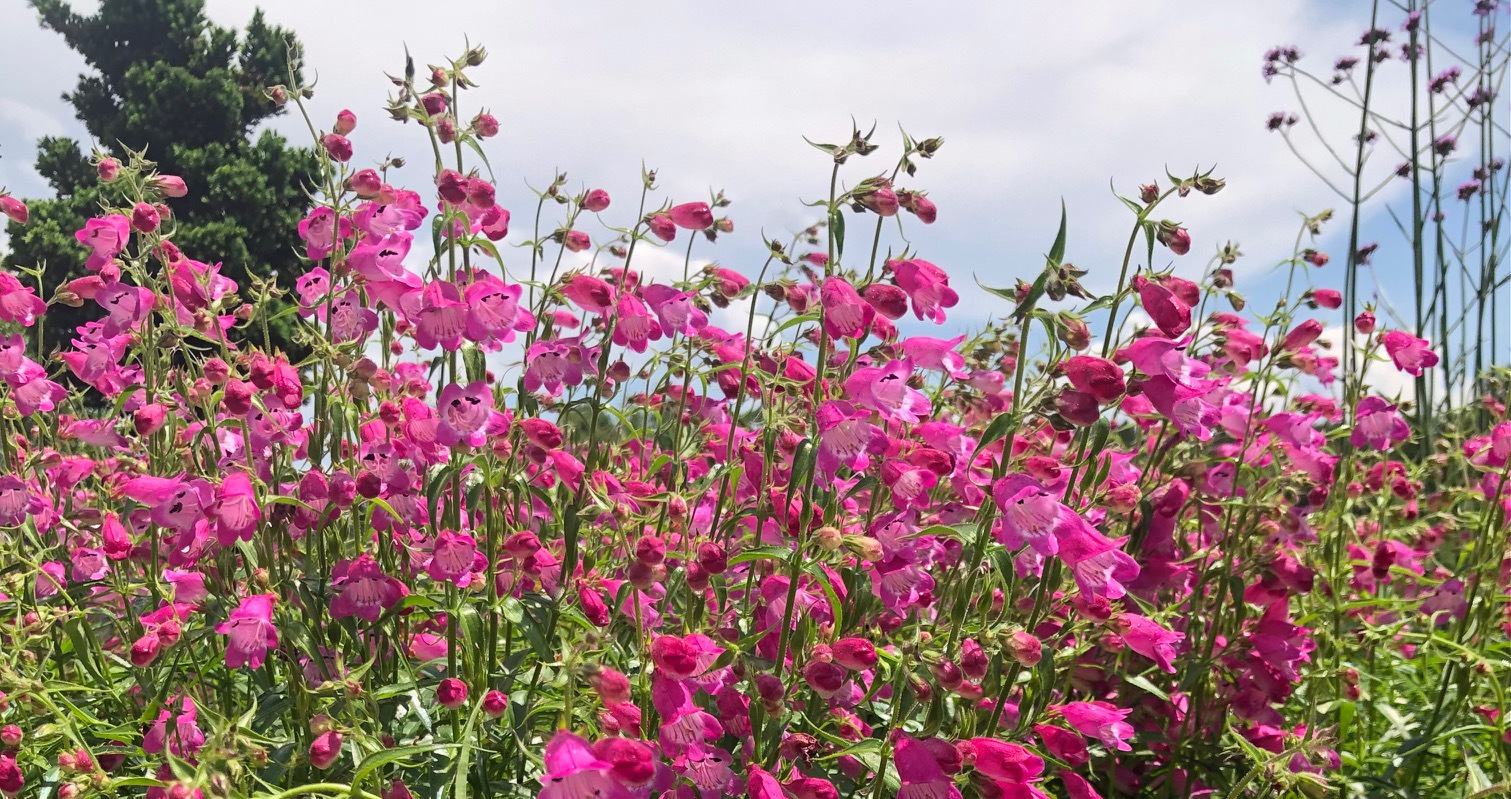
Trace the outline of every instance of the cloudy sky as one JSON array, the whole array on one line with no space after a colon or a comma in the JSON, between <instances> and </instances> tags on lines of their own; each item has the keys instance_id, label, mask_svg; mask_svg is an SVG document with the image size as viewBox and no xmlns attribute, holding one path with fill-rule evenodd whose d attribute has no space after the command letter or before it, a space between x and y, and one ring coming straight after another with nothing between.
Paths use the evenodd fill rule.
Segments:
<instances>
[{"instance_id":1,"label":"cloudy sky","mask_svg":"<svg viewBox=\"0 0 1511 799\"><path fill-rule=\"evenodd\" d=\"M1297 44L1323 73L1335 57L1351 53L1368 19L1368 3L1357 0L1265 0L1257 2L1082 0L1060 3L959 2L941 6L884 0L867 3L775 0L759 3L548 3L369 0L360 4L280 0L208 0L209 15L219 23L240 27L259 5L272 21L294 29L306 45L309 74L319 76L312 107L322 125L348 107L362 120L353 138L360 161L391 153L415 156L407 181L421 184L428 145L416 128L388 121L381 110L390 87L382 73L401 71L405 45L422 65L462 51L464 37L489 48L490 58L474 75L482 86L464 96L465 114L487 107L504 125L489 149L502 200L522 229L533 203L525 182L543 186L557 169L568 171L573 186L607 187L628 220L642 162L657 169L671 199L706 199L711 188L726 190L737 233L694 254L753 274L760 264L760 231L780 235L814 221L801 201L817 199L827 189L827 159L802 140L843 141L853 118L876 126L883 150L843 173L849 182L892 168L900 124L916 137L943 136L947 145L906 185L927 190L940 209L938 223L909 233L916 251L950 270L957 284L1005 285L1038 272L1065 200L1070 212L1070 260L1092 271L1093 286L1111 286L1132 218L1111 191L1134 195L1139 183L1213 166L1229 187L1216 197L1194 196L1168 206L1170 217L1190 226L1193 252L1175 262L1182 272L1196 278L1217 246L1231 239L1243 247L1240 278L1259 300L1272 303L1279 286L1269 267L1291 252L1300 216L1342 205L1263 125L1269 112L1296 108L1288 86L1260 79L1261 54L1278 43ZM0 74L10 76L0 99L0 184L25 197L46 191L30 166L35 139L44 134L85 135L60 95L72 87L83 65L56 34L41 30L23 0L0 0ZM1358 118L1341 103L1313 107L1327 133L1346 135ZM979 324L1002 307L968 291L961 324ZM1342 286L1337 271L1313 274L1321 284ZM274 124L303 139L293 119ZM1391 169L1399 159L1384 153L1377 169Z\"/></svg>"}]
</instances>

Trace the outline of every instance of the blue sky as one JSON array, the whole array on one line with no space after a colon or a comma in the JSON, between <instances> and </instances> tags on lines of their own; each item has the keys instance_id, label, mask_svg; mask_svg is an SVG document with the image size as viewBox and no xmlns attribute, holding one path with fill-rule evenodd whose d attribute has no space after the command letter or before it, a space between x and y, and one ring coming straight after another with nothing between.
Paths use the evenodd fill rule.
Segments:
<instances>
[{"instance_id":1,"label":"blue sky","mask_svg":"<svg viewBox=\"0 0 1511 799\"><path fill-rule=\"evenodd\" d=\"M387 121L382 109L389 86L382 73L400 71L406 43L421 64L461 51L465 35L491 52L464 101L465 113L487 107L503 122L503 132L488 148L503 201L522 233L534 204L524 182L542 185L560 168L578 185L606 187L617 201L606 217L620 223L631 217L641 161L659 170L663 187L675 201L706 199L711 188L727 191L737 232L693 253L754 275L762 254L759 232L784 233L813 221L800 201L819 198L828 183L826 158L803 142L843 140L853 117L876 127L883 150L844 172L849 183L892 168L899 123L916 137L943 136L947 145L907 186L927 190L940 209L938 223L909 231L915 251L946 268L965 297L949 327L975 325L1008 309L973 288L973 277L1003 287L1038 272L1065 200L1070 214L1069 259L1093 272L1087 283L1106 290L1114 280L1131 217L1111 193L1111 186L1132 196L1141 182L1215 165L1229 187L1216 197L1194 196L1170 205L1168 216L1189 226L1194 242L1190 256L1155 262L1195 278L1218 246L1229 239L1241 245L1240 285L1256 307L1270 307L1283 284L1269 267L1289 254L1300 215L1343 206L1263 125L1267 113L1296 107L1287 87L1260 79L1261 54L1276 43L1297 44L1318 71L1353 47L1369 16L1364 0L1310 0L1033 3L961 2L942 10L891 0L858 5L820 0L712 6L695 2L557 4L430 2L311 3L306 0L208 0L209 15L222 24L241 25L259 5L272 21L293 28L305 43L309 70L319 81L312 107L321 125L346 106L358 114L357 160L412 155L401 181L422 185L428 146L415 128ZM24 198L46 191L30 166L37 137L47 134L85 135L60 95L73 87L83 63L18 0L0 2L0 73L14 76L0 96L0 184ZM1382 208L1363 238L1380 240L1387 286L1398 283L1400 239ZM1323 131L1347 144L1355 113L1338 103L1314 106ZM1337 221L1323 243L1340 261L1346 226ZM1324 285L1342 286L1335 267L1311 275ZM274 125L302 141L302 125L286 117ZM1467 16L1469 2L1443 1L1444 13ZM1392 169L1399 159L1382 152L1374 167ZM1387 12L1381 23L1398 29L1398 12ZM680 265L680 248L660 261Z\"/></svg>"}]
</instances>

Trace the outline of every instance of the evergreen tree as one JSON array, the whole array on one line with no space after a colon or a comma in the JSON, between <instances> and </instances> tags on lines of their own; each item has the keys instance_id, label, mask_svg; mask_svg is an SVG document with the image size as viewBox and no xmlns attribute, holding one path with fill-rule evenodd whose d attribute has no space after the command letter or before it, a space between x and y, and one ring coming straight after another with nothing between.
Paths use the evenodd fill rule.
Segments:
<instances>
[{"instance_id":1,"label":"evergreen tree","mask_svg":"<svg viewBox=\"0 0 1511 799\"><path fill-rule=\"evenodd\" d=\"M92 136L99 153L125 160L126 151L145 151L161 173L182 176L190 191L186 197L168 201L176 223L175 242L190 258L223 265L221 273L237 282L242 298L250 298L253 276L274 280L287 291L301 269L290 238L306 203L303 183L314 162L311 151L291 147L283 137L266 129L253 139L256 126L284 110L269 98L268 87L288 82L288 68L298 44L290 32L267 24L258 10L242 34L213 24L205 17L203 0L102 0L97 14L81 16L63 0L31 0L43 26L56 32L85 59L92 72L81 75L75 91L64 95ZM29 202L33 217L27 226L10 225L11 263L26 268L45 266L40 295L51 299L59 286L84 274L85 251L73 238L86 219L97 214L110 187L101 183L88 153L74 140L48 136L39 142L36 168L54 190L56 197ZM100 315L98 308L73 308L55 302L47 313L44 350L65 346L77 326ZM292 326L277 319L279 302L257 310L272 321L268 332L274 346L301 355L288 336Z\"/></svg>"}]
</instances>

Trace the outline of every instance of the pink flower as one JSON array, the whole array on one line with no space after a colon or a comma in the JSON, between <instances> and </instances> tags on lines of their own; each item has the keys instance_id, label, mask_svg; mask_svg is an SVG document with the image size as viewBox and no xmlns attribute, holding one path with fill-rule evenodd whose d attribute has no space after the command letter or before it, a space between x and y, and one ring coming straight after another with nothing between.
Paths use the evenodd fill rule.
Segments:
<instances>
[{"instance_id":1,"label":"pink flower","mask_svg":"<svg viewBox=\"0 0 1511 799\"><path fill-rule=\"evenodd\" d=\"M912 299L915 316L919 319L931 319L937 324L943 324L946 318L945 309L956 307L960 296L948 285L948 277L944 270L929 261L913 259L891 262L891 266L898 285L904 289Z\"/></svg>"},{"instance_id":2,"label":"pink flower","mask_svg":"<svg viewBox=\"0 0 1511 799\"><path fill-rule=\"evenodd\" d=\"M328 206L315 209L306 217L298 223L297 231L300 238L304 241L306 254L310 260L320 260L329 256L341 241L350 237L352 233L352 221L345 217L340 218L338 223L335 213Z\"/></svg>"},{"instance_id":3,"label":"pink flower","mask_svg":"<svg viewBox=\"0 0 1511 799\"><path fill-rule=\"evenodd\" d=\"M651 644L651 658L658 672L677 680L684 680L702 675L710 668L724 650L706 636L694 633L683 637L667 635L658 636Z\"/></svg>"},{"instance_id":4,"label":"pink flower","mask_svg":"<svg viewBox=\"0 0 1511 799\"><path fill-rule=\"evenodd\" d=\"M900 799L961 799L962 795L949 775L945 773L938 760L925 744L905 734L899 733L895 745L893 757L901 786L897 794Z\"/></svg>"},{"instance_id":5,"label":"pink flower","mask_svg":"<svg viewBox=\"0 0 1511 799\"><path fill-rule=\"evenodd\" d=\"M938 484L940 477L930 470L916 467L907 461L894 459L886 461L882 466L881 479L890 490L893 504L898 510L927 508L932 502L929 494Z\"/></svg>"},{"instance_id":6,"label":"pink flower","mask_svg":"<svg viewBox=\"0 0 1511 799\"><path fill-rule=\"evenodd\" d=\"M662 328L656 317L652 316L641 298L627 291L620 295L617 306L618 316L613 331L612 342L637 353L644 353L649 346L649 342L659 340L662 336Z\"/></svg>"},{"instance_id":7,"label":"pink flower","mask_svg":"<svg viewBox=\"0 0 1511 799\"><path fill-rule=\"evenodd\" d=\"M566 249L572 252L581 252L587 250L591 245L591 241L588 235L582 231L574 230L564 232L562 240Z\"/></svg>"},{"instance_id":8,"label":"pink flower","mask_svg":"<svg viewBox=\"0 0 1511 799\"><path fill-rule=\"evenodd\" d=\"M180 757L193 757L202 747L206 738L197 725L197 706L189 696L175 696L169 700L167 707L160 711L158 717L143 736L142 747L147 754L159 754L166 750ZM176 703L180 711L175 714L172 709ZM173 723L171 730L169 726L170 719Z\"/></svg>"},{"instance_id":9,"label":"pink flower","mask_svg":"<svg viewBox=\"0 0 1511 799\"><path fill-rule=\"evenodd\" d=\"M183 198L188 192L186 183L181 177L173 175L158 175L152 179L152 184L168 198Z\"/></svg>"},{"instance_id":10,"label":"pink flower","mask_svg":"<svg viewBox=\"0 0 1511 799\"><path fill-rule=\"evenodd\" d=\"M824 328L831 338L838 339L847 337L859 340L865 337L876 313L874 308L862 299L851 284L839 277L832 277L824 280L820 293Z\"/></svg>"},{"instance_id":11,"label":"pink flower","mask_svg":"<svg viewBox=\"0 0 1511 799\"><path fill-rule=\"evenodd\" d=\"M913 336L898 343L898 347L904 356L919 368L941 371L956 379L964 379L970 375L965 369L965 359L956 349L966 340L963 334L953 339L948 340L919 336Z\"/></svg>"},{"instance_id":12,"label":"pink flower","mask_svg":"<svg viewBox=\"0 0 1511 799\"><path fill-rule=\"evenodd\" d=\"M1328 309L1336 309L1341 307L1342 301L1341 295L1337 290L1324 288L1313 291L1313 297L1318 306Z\"/></svg>"},{"instance_id":13,"label":"pink flower","mask_svg":"<svg viewBox=\"0 0 1511 799\"><path fill-rule=\"evenodd\" d=\"M231 669L240 668L245 665L253 669L260 668L266 657L268 649L278 646L278 632L272 621L272 610L277 595L271 594L261 594L244 598L226 621L215 627L217 633L228 636L225 658L226 667Z\"/></svg>"},{"instance_id":14,"label":"pink flower","mask_svg":"<svg viewBox=\"0 0 1511 799\"><path fill-rule=\"evenodd\" d=\"M502 415L495 411L493 394L485 381L476 381L463 386L455 383L449 384L440 391L437 402L439 424L436 435L437 442L445 446L455 446L462 444L476 448L486 444L489 428L502 424Z\"/></svg>"},{"instance_id":15,"label":"pink flower","mask_svg":"<svg viewBox=\"0 0 1511 799\"><path fill-rule=\"evenodd\" d=\"M1150 281L1139 275L1134 278L1133 287L1139 293L1141 302L1145 310L1164 334L1173 338L1178 337L1191 327L1191 307L1179 298L1169 289L1159 283Z\"/></svg>"},{"instance_id":16,"label":"pink flower","mask_svg":"<svg viewBox=\"0 0 1511 799\"><path fill-rule=\"evenodd\" d=\"M257 503L256 492L250 477L243 471L233 471L226 476L216 491L214 504L209 510L209 515L215 520L218 542L224 547L231 547L237 540L247 541L252 539L261 518L261 511Z\"/></svg>"},{"instance_id":17,"label":"pink flower","mask_svg":"<svg viewBox=\"0 0 1511 799\"><path fill-rule=\"evenodd\" d=\"M870 413L845 402L831 401L821 406L818 412L819 441L816 465L820 472L833 475L842 465L858 473L869 468L872 456L884 455L891 441L884 430L868 421Z\"/></svg>"},{"instance_id":18,"label":"pink flower","mask_svg":"<svg viewBox=\"0 0 1511 799\"><path fill-rule=\"evenodd\" d=\"M0 212L13 221L16 225L24 225L28 222L29 212L27 206L20 200L10 195L0 195Z\"/></svg>"},{"instance_id":19,"label":"pink flower","mask_svg":"<svg viewBox=\"0 0 1511 799\"><path fill-rule=\"evenodd\" d=\"M1070 799L1102 799L1089 782L1077 774L1067 771L1061 771L1060 775Z\"/></svg>"},{"instance_id":20,"label":"pink flower","mask_svg":"<svg viewBox=\"0 0 1511 799\"><path fill-rule=\"evenodd\" d=\"M1085 736L1097 738L1110 750L1131 751L1132 747L1126 742L1134 736L1134 728L1123 720L1132 712L1104 702L1089 702L1073 702L1051 709L1058 709L1070 725Z\"/></svg>"},{"instance_id":21,"label":"pink flower","mask_svg":"<svg viewBox=\"0 0 1511 799\"><path fill-rule=\"evenodd\" d=\"M974 758L974 766L977 771L997 782L1026 783L1038 779L1043 773L1044 761L1023 746L991 738L978 737L969 740L968 747Z\"/></svg>"},{"instance_id":22,"label":"pink flower","mask_svg":"<svg viewBox=\"0 0 1511 799\"><path fill-rule=\"evenodd\" d=\"M1392 330L1381 334L1379 338L1393 362L1399 370L1418 377L1422 376L1424 368L1431 368L1439 364L1439 356L1431 348L1431 344L1425 339L1420 339L1400 330Z\"/></svg>"},{"instance_id":23,"label":"pink flower","mask_svg":"<svg viewBox=\"0 0 1511 799\"><path fill-rule=\"evenodd\" d=\"M668 212L668 216L677 227L690 230L703 230L712 226L714 221L708 204L703 202L691 202L672 207Z\"/></svg>"},{"instance_id":24,"label":"pink flower","mask_svg":"<svg viewBox=\"0 0 1511 799\"><path fill-rule=\"evenodd\" d=\"M449 281L437 280L426 285L422 291L406 293L399 299L399 305L405 316L414 323L415 342L423 349L428 350L439 348L448 351L460 349L469 318L469 308L457 286Z\"/></svg>"},{"instance_id":25,"label":"pink flower","mask_svg":"<svg viewBox=\"0 0 1511 799\"><path fill-rule=\"evenodd\" d=\"M472 582L474 573L484 571L488 563L487 556L478 550L476 540L471 536L444 529L437 535L426 564L426 573L434 580L441 582L450 582L460 587L468 587Z\"/></svg>"},{"instance_id":26,"label":"pink flower","mask_svg":"<svg viewBox=\"0 0 1511 799\"><path fill-rule=\"evenodd\" d=\"M92 271L98 271L114 260L124 248L130 237L130 220L124 215L114 214L109 216L88 219L84 228L76 232L75 236L79 243L91 247L91 253L84 266Z\"/></svg>"},{"instance_id":27,"label":"pink flower","mask_svg":"<svg viewBox=\"0 0 1511 799\"><path fill-rule=\"evenodd\" d=\"M441 680L436 689L436 701L445 708L455 710L466 704L468 689L466 683L458 679L449 677Z\"/></svg>"},{"instance_id":28,"label":"pink flower","mask_svg":"<svg viewBox=\"0 0 1511 799\"><path fill-rule=\"evenodd\" d=\"M26 328L32 326L39 315L46 313L47 303L37 296L32 288L24 285L13 275L7 272L0 271L0 320L19 324Z\"/></svg>"},{"instance_id":29,"label":"pink flower","mask_svg":"<svg viewBox=\"0 0 1511 799\"><path fill-rule=\"evenodd\" d=\"M708 325L708 315L694 304L692 293L661 284L651 284L641 287L641 293L660 322L661 331L669 335L680 333L687 336L696 335Z\"/></svg>"},{"instance_id":30,"label":"pink flower","mask_svg":"<svg viewBox=\"0 0 1511 799\"><path fill-rule=\"evenodd\" d=\"M575 386L583 382L585 355L583 348L574 342L566 340L547 340L537 342L528 349L525 356L526 365L524 383L527 391L536 392L544 388L549 395L553 397L560 395L563 384Z\"/></svg>"},{"instance_id":31,"label":"pink flower","mask_svg":"<svg viewBox=\"0 0 1511 799\"><path fill-rule=\"evenodd\" d=\"M929 416L932 410L929 396L907 384L914 372L911 362L901 360L893 360L885 367L864 367L856 369L845 383L845 391L856 404L876 411L886 420L911 424L917 423Z\"/></svg>"},{"instance_id":32,"label":"pink flower","mask_svg":"<svg viewBox=\"0 0 1511 799\"><path fill-rule=\"evenodd\" d=\"M616 307L616 291L612 285L600 278L580 273L570 277L564 282L563 293L572 303L587 312L603 315Z\"/></svg>"},{"instance_id":33,"label":"pink flower","mask_svg":"<svg viewBox=\"0 0 1511 799\"><path fill-rule=\"evenodd\" d=\"M1073 766L1081 766L1089 761L1090 755L1083 739L1080 735L1058 727L1043 725L1035 725L1034 729L1043 744L1045 750L1055 757Z\"/></svg>"},{"instance_id":34,"label":"pink flower","mask_svg":"<svg viewBox=\"0 0 1511 799\"><path fill-rule=\"evenodd\" d=\"M325 770L333 766L340 756L343 744L343 736L338 732L333 730L322 733L311 742L308 752L310 764L318 769Z\"/></svg>"},{"instance_id":35,"label":"pink flower","mask_svg":"<svg viewBox=\"0 0 1511 799\"><path fill-rule=\"evenodd\" d=\"M582 206L585 210L596 213L600 213L608 208L611 201L610 196L604 189L598 188L589 191L585 194L582 202Z\"/></svg>"},{"instance_id":36,"label":"pink flower","mask_svg":"<svg viewBox=\"0 0 1511 799\"><path fill-rule=\"evenodd\" d=\"M629 799L630 793L614 779L612 774L613 764L598 757L589 743L577 735L561 730L547 743L544 754L545 773L541 778L542 788L538 799Z\"/></svg>"},{"instance_id":37,"label":"pink flower","mask_svg":"<svg viewBox=\"0 0 1511 799\"><path fill-rule=\"evenodd\" d=\"M1350 439L1352 446L1359 447L1366 445L1378 451L1385 451L1410 438L1410 427L1398 412L1396 406L1377 396L1368 396L1358 403L1355 424Z\"/></svg>"},{"instance_id":38,"label":"pink flower","mask_svg":"<svg viewBox=\"0 0 1511 799\"><path fill-rule=\"evenodd\" d=\"M467 307L466 335L468 339L480 343L494 341L501 343L509 343L515 340L517 332L526 332L535 326L535 316L521 307L519 302L523 288L517 284L507 285L500 279L490 273L483 273L467 286L464 292L464 300Z\"/></svg>"},{"instance_id":39,"label":"pink flower","mask_svg":"<svg viewBox=\"0 0 1511 799\"><path fill-rule=\"evenodd\" d=\"M151 289L126 285L120 282L114 282L100 289L95 299L107 312L101 332L104 337L112 337L136 330L150 315L157 301L157 296Z\"/></svg>"},{"instance_id":40,"label":"pink flower","mask_svg":"<svg viewBox=\"0 0 1511 799\"><path fill-rule=\"evenodd\" d=\"M1078 390L1090 395L1100 404L1105 405L1122 396L1126 390L1124 375L1117 365L1105 359L1086 355L1075 355L1066 360L1062 367L1070 383Z\"/></svg>"},{"instance_id":41,"label":"pink flower","mask_svg":"<svg viewBox=\"0 0 1511 799\"><path fill-rule=\"evenodd\" d=\"M331 599L330 606L332 617L337 619L355 616L369 622L376 621L383 612L393 607L409 593L401 581L385 575L372 555L364 553L354 559L338 563L333 569L331 584L336 593Z\"/></svg>"},{"instance_id":42,"label":"pink flower","mask_svg":"<svg viewBox=\"0 0 1511 799\"><path fill-rule=\"evenodd\" d=\"M658 213L651 216L647 223L649 231L664 242L670 242L675 240L677 227L670 217L662 213Z\"/></svg>"},{"instance_id":43,"label":"pink flower","mask_svg":"<svg viewBox=\"0 0 1511 799\"><path fill-rule=\"evenodd\" d=\"M1125 613L1116 620L1123 639L1130 649L1153 660L1166 672L1176 673L1172 661L1176 654L1174 646L1184 639L1184 635L1170 630L1143 616L1131 613Z\"/></svg>"},{"instance_id":44,"label":"pink flower","mask_svg":"<svg viewBox=\"0 0 1511 799\"><path fill-rule=\"evenodd\" d=\"M1309 345L1317 339L1323 331L1323 324L1317 319L1307 319L1294 327L1285 337L1282 344L1282 350L1289 351L1298 350Z\"/></svg>"},{"instance_id":45,"label":"pink flower","mask_svg":"<svg viewBox=\"0 0 1511 799\"><path fill-rule=\"evenodd\" d=\"M351 142L344 136L334 133L327 133L321 139L321 144L326 153L332 160L343 163L349 161L353 155L353 148Z\"/></svg>"}]
</instances>

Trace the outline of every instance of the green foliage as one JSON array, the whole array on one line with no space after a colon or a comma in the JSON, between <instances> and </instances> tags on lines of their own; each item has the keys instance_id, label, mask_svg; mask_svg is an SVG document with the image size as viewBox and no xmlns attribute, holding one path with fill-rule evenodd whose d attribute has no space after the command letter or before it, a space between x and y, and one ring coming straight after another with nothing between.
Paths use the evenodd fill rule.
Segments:
<instances>
[{"instance_id":1,"label":"green foliage","mask_svg":"<svg viewBox=\"0 0 1511 799\"><path fill-rule=\"evenodd\" d=\"M257 126L283 111L268 97L268 87L289 81L289 64L297 64L298 44L290 31L267 24L259 10L242 33L218 26L206 19L202 0L104 0L95 14L84 17L62 0L31 0L43 26L62 35L69 46L83 56L91 71L81 76L74 91L65 95L97 144L93 154L67 138L47 137L38 142L37 168L56 196L30 202L31 224L10 227L11 261L24 268L43 268L40 296L51 300L60 286L83 275L84 252L72 235L100 208L111 187L101 183L91 162L102 155L125 160L128 151L145 151L161 173L181 176L189 187L189 196L168 201L175 223L173 241L188 253L214 253L223 260L222 274L236 281L244 298L249 296L253 278L272 280L286 291L301 270L290 236L307 202L303 182L314 163L310 150L290 147L283 137L267 129L254 136ZM48 312L40 346L42 356L67 343L77 326L98 314L57 304ZM269 322L271 343L299 358L305 352L292 341L287 318ZM257 310L272 319L281 302Z\"/></svg>"}]
</instances>

